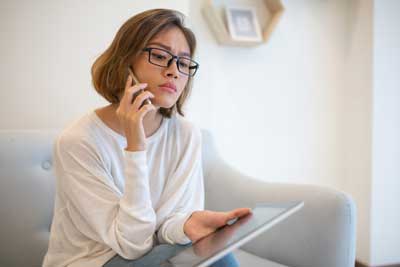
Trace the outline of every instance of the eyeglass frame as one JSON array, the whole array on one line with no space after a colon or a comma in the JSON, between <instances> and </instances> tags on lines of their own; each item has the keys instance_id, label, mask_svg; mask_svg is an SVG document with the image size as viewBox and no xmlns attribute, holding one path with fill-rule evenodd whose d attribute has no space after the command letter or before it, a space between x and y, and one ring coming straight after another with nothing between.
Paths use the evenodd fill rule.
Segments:
<instances>
[{"instance_id":1,"label":"eyeglass frame","mask_svg":"<svg viewBox=\"0 0 400 267\"><path fill-rule=\"evenodd\" d=\"M148 52L148 61L149 63L160 67L169 68L175 58L178 71L183 74L190 77L193 77L196 73L199 67L199 63L195 61L190 58L183 56L178 56L173 54L169 51L168 50L156 47L147 47L142 50L144 52ZM163 51L169 54L172 58L168 61L167 66L160 65L153 62L152 63L150 59L151 57L151 50L152 50L155 49ZM193 73L194 74L188 74L181 71L178 63L181 58L183 58L197 64L194 66L195 70ZM191 68L189 65L189 69Z\"/></svg>"}]
</instances>

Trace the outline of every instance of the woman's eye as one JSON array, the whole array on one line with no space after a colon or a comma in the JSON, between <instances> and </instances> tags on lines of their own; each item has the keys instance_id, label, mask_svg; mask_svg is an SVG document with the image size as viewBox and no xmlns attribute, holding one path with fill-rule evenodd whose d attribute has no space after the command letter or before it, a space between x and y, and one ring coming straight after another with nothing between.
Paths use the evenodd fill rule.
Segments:
<instances>
[{"instance_id":1,"label":"woman's eye","mask_svg":"<svg viewBox=\"0 0 400 267\"><path fill-rule=\"evenodd\" d=\"M154 53L152 54L153 58L160 60L163 60L167 58L163 55Z\"/></svg>"},{"instance_id":2,"label":"woman's eye","mask_svg":"<svg viewBox=\"0 0 400 267\"><path fill-rule=\"evenodd\" d=\"M188 64L184 63L185 62L181 62L180 61L179 66L183 68L188 68Z\"/></svg>"}]
</instances>

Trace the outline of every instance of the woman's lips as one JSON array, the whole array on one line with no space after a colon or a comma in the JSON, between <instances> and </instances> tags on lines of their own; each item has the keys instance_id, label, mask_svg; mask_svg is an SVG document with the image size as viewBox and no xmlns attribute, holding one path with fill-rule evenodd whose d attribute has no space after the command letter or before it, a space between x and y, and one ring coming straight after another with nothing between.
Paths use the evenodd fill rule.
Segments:
<instances>
[{"instance_id":1,"label":"woman's lips","mask_svg":"<svg viewBox=\"0 0 400 267\"><path fill-rule=\"evenodd\" d=\"M170 82L166 82L163 84L159 85L160 88L164 88L163 90L171 91L172 89L172 92L176 92L177 91L176 89L176 85L174 83Z\"/></svg>"},{"instance_id":2,"label":"woman's lips","mask_svg":"<svg viewBox=\"0 0 400 267\"><path fill-rule=\"evenodd\" d=\"M165 86L159 86L160 89L167 92L171 93L175 93L176 92L173 88Z\"/></svg>"}]
</instances>

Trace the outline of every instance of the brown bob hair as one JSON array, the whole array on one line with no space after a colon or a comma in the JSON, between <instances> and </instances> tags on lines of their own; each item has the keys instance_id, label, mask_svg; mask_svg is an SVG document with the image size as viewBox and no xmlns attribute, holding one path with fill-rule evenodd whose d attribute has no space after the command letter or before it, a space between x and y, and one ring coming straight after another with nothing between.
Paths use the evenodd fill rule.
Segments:
<instances>
[{"instance_id":1,"label":"brown bob hair","mask_svg":"<svg viewBox=\"0 0 400 267\"><path fill-rule=\"evenodd\" d=\"M131 62L136 59L147 44L154 36L163 30L172 27L178 27L183 33L188 43L192 58L196 47L196 39L194 34L191 30L184 26L184 15L178 11L167 9L152 9L133 16L122 25L111 44L95 61L91 69L92 83L97 92L109 102L114 104L119 103L122 96L128 75L128 68ZM177 111L180 115L184 116L182 108L185 101L190 95L192 87L192 79L190 76L183 91L175 104L170 108L166 108L160 107L159 112L165 117L170 118L173 112Z\"/></svg>"}]
</instances>

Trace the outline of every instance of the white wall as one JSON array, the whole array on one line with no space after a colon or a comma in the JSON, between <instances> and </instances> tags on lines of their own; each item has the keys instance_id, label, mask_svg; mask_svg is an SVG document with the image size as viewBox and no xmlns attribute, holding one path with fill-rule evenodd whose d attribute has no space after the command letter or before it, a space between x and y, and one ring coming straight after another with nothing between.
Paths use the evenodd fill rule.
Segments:
<instances>
[{"instance_id":1,"label":"white wall","mask_svg":"<svg viewBox=\"0 0 400 267\"><path fill-rule=\"evenodd\" d=\"M191 117L201 125L212 130L218 140L219 147L226 159L246 173L262 179L286 182L336 184L336 179L341 176L340 158L343 149L338 142L341 130L338 116L340 87L344 86L344 67L346 52L347 15L346 10L348 6L347 1L285 1L286 12L268 44L253 48L243 48L218 46L201 13L202 1L190 1L190 17L194 22L193 27L201 41L199 45L199 56L201 64L194 91Z\"/></svg>"},{"instance_id":2,"label":"white wall","mask_svg":"<svg viewBox=\"0 0 400 267\"><path fill-rule=\"evenodd\" d=\"M374 2L374 65L373 118L373 168L372 191L371 250L372 254L371 261L373 265L393 264L400 262L400 176L400 59L400 1L394 0L380 0Z\"/></svg>"}]
</instances>

